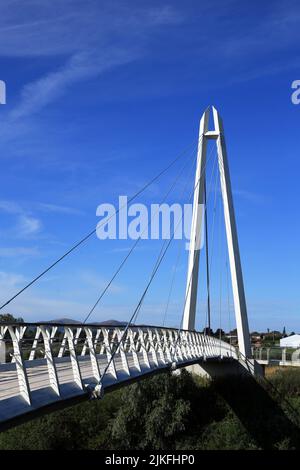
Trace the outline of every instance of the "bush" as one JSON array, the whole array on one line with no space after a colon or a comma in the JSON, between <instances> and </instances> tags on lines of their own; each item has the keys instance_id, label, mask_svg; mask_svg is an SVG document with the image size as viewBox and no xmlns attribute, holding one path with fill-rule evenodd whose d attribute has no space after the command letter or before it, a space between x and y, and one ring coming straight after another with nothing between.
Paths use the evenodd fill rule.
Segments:
<instances>
[{"instance_id":1,"label":"bush","mask_svg":"<svg viewBox=\"0 0 300 470\"><path fill-rule=\"evenodd\" d=\"M271 393L253 380L240 377L225 377L217 381L211 382L182 370L179 374L163 373L140 381L123 389L106 394L101 401L91 401L49 414L0 434L0 449L153 449L160 450L229 449L300 449L299 431L289 419L285 399L283 407L274 401ZM300 408L300 370L283 369L272 375L272 382L284 397L288 397L299 414Z\"/></svg>"}]
</instances>

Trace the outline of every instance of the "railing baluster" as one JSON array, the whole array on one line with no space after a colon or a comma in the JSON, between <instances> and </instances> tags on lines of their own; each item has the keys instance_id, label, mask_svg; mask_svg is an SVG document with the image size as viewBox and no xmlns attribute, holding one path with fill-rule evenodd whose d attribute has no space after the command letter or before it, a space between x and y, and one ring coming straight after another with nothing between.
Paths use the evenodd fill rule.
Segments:
<instances>
[{"instance_id":1,"label":"railing baluster","mask_svg":"<svg viewBox=\"0 0 300 470\"><path fill-rule=\"evenodd\" d=\"M64 333L61 345L59 350L58 357L63 357L63 355L65 351L66 343L67 341L66 330L64 330Z\"/></svg>"},{"instance_id":2,"label":"railing baluster","mask_svg":"<svg viewBox=\"0 0 300 470\"><path fill-rule=\"evenodd\" d=\"M31 395L30 390L26 368L23 360L22 353L20 345L20 339L21 335L20 331L20 327L15 327L15 331L13 326L8 326L8 330L12 341L14 354L14 361L16 365L17 376L19 385L19 390L21 395L24 399L28 405L31 405Z\"/></svg>"},{"instance_id":3,"label":"railing baluster","mask_svg":"<svg viewBox=\"0 0 300 470\"><path fill-rule=\"evenodd\" d=\"M47 363L50 385L54 391L59 397L60 395L60 391L57 372L55 362L53 356L51 343L50 338L51 337L50 333L49 328L42 325L40 325L41 333L42 333L45 351L45 356Z\"/></svg>"},{"instance_id":4,"label":"railing baluster","mask_svg":"<svg viewBox=\"0 0 300 470\"><path fill-rule=\"evenodd\" d=\"M140 343L144 362L147 367L150 368L150 364L148 354L148 350L147 352L144 338L144 333L142 329L140 327L138 330L138 339Z\"/></svg>"},{"instance_id":5,"label":"railing baluster","mask_svg":"<svg viewBox=\"0 0 300 470\"><path fill-rule=\"evenodd\" d=\"M164 328L163 332L164 350L165 355L166 353L167 361L165 362L170 363L172 362L172 356L170 347L169 336L168 337L167 332Z\"/></svg>"},{"instance_id":6,"label":"railing baluster","mask_svg":"<svg viewBox=\"0 0 300 470\"><path fill-rule=\"evenodd\" d=\"M135 367L137 368L139 372L141 372L141 368L139 358L137 353L136 348L135 338L137 333L135 332L131 329L129 329L128 332L129 332L130 344L130 351L132 354Z\"/></svg>"},{"instance_id":7,"label":"railing baluster","mask_svg":"<svg viewBox=\"0 0 300 470\"><path fill-rule=\"evenodd\" d=\"M150 351L152 355L153 362L154 362L157 367L158 365L158 360L156 352L154 345L152 330L149 328L147 329L148 333L148 339L150 347Z\"/></svg>"},{"instance_id":8,"label":"railing baluster","mask_svg":"<svg viewBox=\"0 0 300 470\"><path fill-rule=\"evenodd\" d=\"M0 327L0 364L2 363L6 363L6 347L5 338L5 334L7 330L7 329L6 325L5 327Z\"/></svg>"},{"instance_id":9,"label":"railing baluster","mask_svg":"<svg viewBox=\"0 0 300 470\"><path fill-rule=\"evenodd\" d=\"M126 338L125 338L121 341L123 333L119 328L115 331L117 331L117 334L118 342L120 342L120 344L117 352L119 352L121 357L122 363L123 368L125 372L129 375L130 375L130 371L128 363L126 354L124 350L124 345L123 341L126 341Z\"/></svg>"},{"instance_id":10,"label":"railing baluster","mask_svg":"<svg viewBox=\"0 0 300 470\"><path fill-rule=\"evenodd\" d=\"M160 333L156 327L155 332L156 340L157 344L157 348L160 358L161 362L164 364L166 364L166 360L165 358L162 344L161 339Z\"/></svg>"},{"instance_id":11,"label":"railing baluster","mask_svg":"<svg viewBox=\"0 0 300 470\"><path fill-rule=\"evenodd\" d=\"M98 381L100 381L101 375L100 369L99 366L96 355L94 347L91 328L85 327L84 329L86 336L86 340L85 344L88 343L90 359L91 361L92 370L94 378Z\"/></svg>"},{"instance_id":12,"label":"railing baluster","mask_svg":"<svg viewBox=\"0 0 300 470\"><path fill-rule=\"evenodd\" d=\"M36 356L36 352L38 343L39 336L40 338L41 331L39 327L37 327L36 330L34 339L31 350L29 357L29 360L34 360Z\"/></svg>"},{"instance_id":13,"label":"railing baluster","mask_svg":"<svg viewBox=\"0 0 300 470\"><path fill-rule=\"evenodd\" d=\"M109 330L105 328L104 330L103 328L104 340L107 358L107 362L109 363L110 361L110 365L108 371L112 374L115 379L117 379L117 373L114 359L111 360L112 355L111 344L110 346L109 335ZM114 335L112 336L112 340L113 342Z\"/></svg>"},{"instance_id":14,"label":"railing baluster","mask_svg":"<svg viewBox=\"0 0 300 470\"><path fill-rule=\"evenodd\" d=\"M74 380L78 387L82 390L84 389L84 385L82 379L79 365L75 349L74 339L74 335L72 330L69 326L65 328L66 337L67 337L70 354L70 358L72 367Z\"/></svg>"}]
</instances>

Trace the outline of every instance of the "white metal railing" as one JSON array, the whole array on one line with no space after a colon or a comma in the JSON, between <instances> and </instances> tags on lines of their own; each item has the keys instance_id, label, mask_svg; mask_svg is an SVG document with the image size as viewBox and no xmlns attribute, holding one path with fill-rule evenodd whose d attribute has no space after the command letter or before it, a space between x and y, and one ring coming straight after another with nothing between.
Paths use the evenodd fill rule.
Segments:
<instances>
[{"instance_id":1,"label":"white metal railing","mask_svg":"<svg viewBox=\"0 0 300 470\"><path fill-rule=\"evenodd\" d=\"M292 348L276 346L263 346L259 347L253 347L253 356L258 362L267 364L272 363L281 365L294 366L300 366L300 348Z\"/></svg>"},{"instance_id":2,"label":"white metal railing","mask_svg":"<svg viewBox=\"0 0 300 470\"><path fill-rule=\"evenodd\" d=\"M74 386L78 393L84 393L92 379L95 385L101 380L104 386L148 373L154 369L194 363L200 360L207 360L213 358L237 358L236 349L227 343L195 331L178 330L156 326L130 326L126 332L125 327L111 325L104 326L81 324L66 325L49 323L26 323L22 324L1 324L0 329L0 419L1 422L1 405L5 407L5 400L20 396L26 405L39 407L36 397L36 391L51 389L51 399L66 399L65 383ZM109 363L106 377L103 377L103 372Z\"/></svg>"}]
</instances>

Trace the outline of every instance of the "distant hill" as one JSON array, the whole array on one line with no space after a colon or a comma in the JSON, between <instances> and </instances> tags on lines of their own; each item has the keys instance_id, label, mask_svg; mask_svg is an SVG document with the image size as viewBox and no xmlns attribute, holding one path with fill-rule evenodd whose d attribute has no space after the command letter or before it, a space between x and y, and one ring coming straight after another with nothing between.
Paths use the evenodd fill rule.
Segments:
<instances>
[{"instance_id":1,"label":"distant hill","mask_svg":"<svg viewBox=\"0 0 300 470\"><path fill-rule=\"evenodd\" d=\"M44 323L71 324L79 324L83 322L80 322L80 321L68 318L58 318L60 319L55 319L51 320L43 321ZM93 324L97 325L101 325L106 326L104 325L122 326L126 326L127 324L128 323L124 321L110 320L104 320L106 321L98 322L90 322Z\"/></svg>"},{"instance_id":2,"label":"distant hill","mask_svg":"<svg viewBox=\"0 0 300 470\"><path fill-rule=\"evenodd\" d=\"M46 320L46 321L44 320L41 322L46 323L70 324L77 324L81 323L80 321L68 318L58 318L60 319Z\"/></svg>"},{"instance_id":3,"label":"distant hill","mask_svg":"<svg viewBox=\"0 0 300 470\"><path fill-rule=\"evenodd\" d=\"M95 324L100 325L104 325L102 326L109 325L122 326L126 326L127 324L128 323L124 321L110 320L105 320L107 321L99 322L95 322Z\"/></svg>"}]
</instances>

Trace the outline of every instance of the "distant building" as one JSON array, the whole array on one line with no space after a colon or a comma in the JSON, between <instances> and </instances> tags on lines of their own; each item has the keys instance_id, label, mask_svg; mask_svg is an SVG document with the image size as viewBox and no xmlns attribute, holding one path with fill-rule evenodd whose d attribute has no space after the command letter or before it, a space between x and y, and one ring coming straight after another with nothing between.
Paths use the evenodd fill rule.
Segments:
<instances>
[{"instance_id":1,"label":"distant building","mask_svg":"<svg viewBox=\"0 0 300 470\"><path fill-rule=\"evenodd\" d=\"M300 348L300 334L296 334L280 339L280 347L281 347Z\"/></svg>"}]
</instances>

